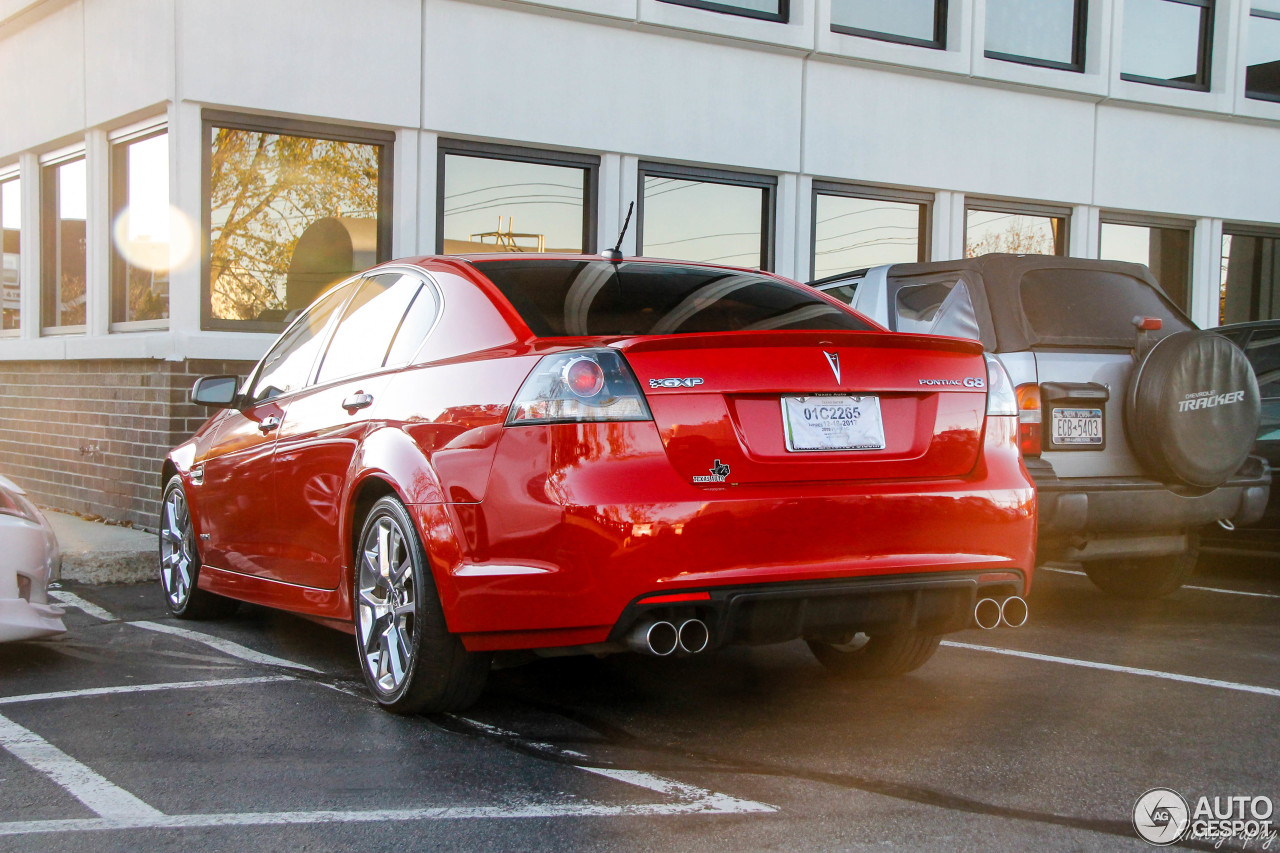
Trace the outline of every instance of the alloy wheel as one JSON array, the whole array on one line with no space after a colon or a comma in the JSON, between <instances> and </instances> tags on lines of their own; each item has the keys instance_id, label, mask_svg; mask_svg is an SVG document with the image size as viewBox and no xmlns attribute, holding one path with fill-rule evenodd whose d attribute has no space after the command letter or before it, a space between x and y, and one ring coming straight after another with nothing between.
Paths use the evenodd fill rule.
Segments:
<instances>
[{"instance_id":1,"label":"alloy wheel","mask_svg":"<svg viewBox=\"0 0 1280 853\"><path fill-rule=\"evenodd\" d=\"M367 529L362 543L358 588L359 629L363 664L370 679L383 694L393 694L401 689L411 674L415 652L414 635L416 630L417 580L408 540L404 532L392 517L383 516Z\"/></svg>"},{"instance_id":2,"label":"alloy wheel","mask_svg":"<svg viewBox=\"0 0 1280 853\"><path fill-rule=\"evenodd\" d=\"M193 530L190 515L181 489L174 488L165 498L160 539L160 571L161 581L170 603L175 610L182 610L191 594L193 559Z\"/></svg>"}]
</instances>

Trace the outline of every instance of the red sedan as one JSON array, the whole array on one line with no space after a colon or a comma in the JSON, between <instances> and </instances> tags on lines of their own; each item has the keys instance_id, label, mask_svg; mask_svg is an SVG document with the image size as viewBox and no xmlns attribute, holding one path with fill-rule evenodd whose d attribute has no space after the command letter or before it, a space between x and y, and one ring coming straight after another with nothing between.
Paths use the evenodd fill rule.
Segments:
<instances>
[{"instance_id":1,"label":"red sedan","mask_svg":"<svg viewBox=\"0 0 1280 853\"><path fill-rule=\"evenodd\" d=\"M1022 624L1034 560L1036 496L1018 450L1016 402L1005 371L973 341L889 333L827 296L769 273L677 262L508 254L425 258L383 264L329 290L290 326L249 377L204 377L193 388L193 401L223 408L165 460L160 577L173 615L194 619L226 613L237 600L278 607L355 631L361 668L376 699L393 712L460 709L480 696L493 654L516 650L693 654L730 644L807 640L818 659L837 672L860 677L905 673L926 662L943 634L973 625Z\"/></svg>"}]
</instances>

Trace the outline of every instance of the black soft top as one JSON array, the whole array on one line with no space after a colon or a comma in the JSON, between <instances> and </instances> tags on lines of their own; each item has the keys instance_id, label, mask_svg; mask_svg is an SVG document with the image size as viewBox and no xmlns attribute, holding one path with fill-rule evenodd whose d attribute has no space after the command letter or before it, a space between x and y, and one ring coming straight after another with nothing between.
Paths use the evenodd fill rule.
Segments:
<instances>
[{"instance_id":1,"label":"black soft top","mask_svg":"<svg viewBox=\"0 0 1280 853\"><path fill-rule=\"evenodd\" d=\"M1192 322L1169 298L1146 266L1124 262L1037 255L990 254L963 260L894 265L888 273L893 285L901 286L916 281L936 281L941 276L956 276L969 286L987 347L1003 352L1022 351L1034 346L1103 347L1132 347L1135 339L1134 315L1161 317L1164 333L1196 328ZM987 340L993 330L995 341Z\"/></svg>"}]
</instances>

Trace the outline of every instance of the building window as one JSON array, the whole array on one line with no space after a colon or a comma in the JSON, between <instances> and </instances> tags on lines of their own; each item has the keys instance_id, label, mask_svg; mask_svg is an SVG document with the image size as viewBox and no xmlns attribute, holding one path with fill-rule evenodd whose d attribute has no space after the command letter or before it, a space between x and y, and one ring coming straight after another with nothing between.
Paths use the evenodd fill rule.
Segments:
<instances>
[{"instance_id":1,"label":"building window","mask_svg":"<svg viewBox=\"0 0 1280 853\"><path fill-rule=\"evenodd\" d=\"M1206 91L1209 89L1214 5L1212 0L1126 0L1124 9L1122 79L1137 82Z\"/></svg>"},{"instance_id":2,"label":"building window","mask_svg":"<svg viewBox=\"0 0 1280 853\"><path fill-rule=\"evenodd\" d=\"M1253 99L1280 101L1280 0L1268 0L1266 8L1253 8L1249 22L1248 41L1248 55L1246 75L1246 96ZM1263 0L1254 0L1259 4Z\"/></svg>"},{"instance_id":3,"label":"building window","mask_svg":"<svg viewBox=\"0 0 1280 853\"><path fill-rule=\"evenodd\" d=\"M660 0L666 3L753 18L784 23L788 21L789 13L789 0L737 0L733 2L717 2L713 0Z\"/></svg>"},{"instance_id":4,"label":"building window","mask_svg":"<svg viewBox=\"0 0 1280 853\"><path fill-rule=\"evenodd\" d=\"M814 182L811 277L815 280L837 274L883 264L920 262L929 259L930 194L893 191Z\"/></svg>"},{"instance_id":5,"label":"building window","mask_svg":"<svg viewBox=\"0 0 1280 853\"><path fill-rule=\"evenodd\" d=\"M845 0L832 0L832 27L833 32L937 49L946 49L947 0Z\"/></svg>"},{"instance_id":6,"label":"building window","mask_svg":"<svg viewBox=\"0 0 1280 853\"><path fill-rule=\"evenodd\" d=\"M1144 264L1150 268L1157 281L1174 302L1185 311L1189 311L1192 232L1191 226L1163 226L1146 223L1104 219L1101 224L1100 239L1100 259Z\"/></svg>"},{"instance_id":7,"label":"building window","mask_svg":"<svg viewBox=\"0 0 1280 853\"><path fill-rule=\"evenodd\" d=\"M0 331L17 330L20 324L20 264L21 242L21 181L17 176L0 181Z\"/></svg>"},{"instance_id":8,"label":"building window","mask_svg":"<svg viewBox=\"0 0 1280 853\"><path fill-rule=\"evenodd\" d=\"M1087 0L987 0L986 21L985 56L993 59L1080 72L1084 69L1087 16Z\"/></svg>"},{"instance_id":9,"label":"building window","mask_svg":"<svg viewBox=\"0 0 1280 853\"><path fill-rule=\"evenodd\" d=\"M439 143L437 219L437 249L447 254L486 252L540 252L577 253L594 252L599 157L505 146L443 141Z\"/></svg>"},{"instance_id":10,"label":"building window","mask_svg":"<svg viewBox=\"0 0 1280 853\"><path fill-rule=\"evenodd\" d=\"M979 202L966 208L966 258L992 253L1057 255L1066 255L1069 211L1037 205L1011 205L995 202Z\"/></svg>"},{"instance_id":11,"label":"building window","mask_svg":"<svg viewBox=\"0 0 1280 853\"><path fill-rule=\"evenodd\" d=\"M772 269L776 178L715 170L704 170L641 162L637 238L640 255L766 269Z\"/></svg>"},{"instance_id":12,"label":"building window","mask_svg":"<svg viewBox=\"0 0 1280 853\"><path fill-rule=\"evenodd\" d=\"M1262 229L1228 225L1224 229L1222 249L1220 305L1220 323L1225 324L1270 319L1280 319L1280 230Z\"/></svg>"},{"instance_id":13,"label":"building window","mask_svg":"<svg viewBox=\"0 0 1280 853\"><path fill-rule=\"evenodd\" d=\"M86 320L86 248L87 174L85 157L81 155L71 160L44 166L42 170L42 291L41 324L47 328L84 326Z\"/></svg>"},{"instance_id":14,"label":"building window","mask_svg":"<svg viewBox=\"0 0 1280 853\"><path fill-rule=\"evenodd\" d=\"M111 153L112 247L111 291L111 322L116 323L166 319L169 315L169 273L172 253L179 264L188 258L194 249L194 235L185 220L170 215L168 136L166 131L160 130L115 143Z\"/></svg>"},{"instance_id":15,"label":"building window","mask_svg":"<svg viewBox=\"0 0 1280 853\"><path fill-rule=\"evenodd\" d=\"M209 246L205 259L202 328L278 332L289 315L307 306L329 285L390 257L392 134L294 121L260 119L206 111L204 115L206 185L203 229Z\"/></svg>"}]
</instances>

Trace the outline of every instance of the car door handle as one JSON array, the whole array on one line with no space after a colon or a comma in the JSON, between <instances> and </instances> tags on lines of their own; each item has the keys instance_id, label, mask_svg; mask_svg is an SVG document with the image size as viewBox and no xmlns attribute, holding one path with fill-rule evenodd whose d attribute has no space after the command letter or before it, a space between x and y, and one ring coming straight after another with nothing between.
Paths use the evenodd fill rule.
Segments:
<instances>
[{"instance_id":1,"label":"car door handle","mask_svg":"<svg viewBox=\"0 0 1280 853\"><path fill-rule=\"evenodd\" d=\"M342 407L350 412L368 407L373 403L374 399L372 395L362 392L358 392L345 398L342 403Z\"/></svg>"},{"instance_id":2,"label":"car door handle","mask_svg":"<svg viewBox=\"0 0 1280 853\"><path fill-rule=\"evenodd\" d=\"M280 418L275 416L270 416L263 419L258 425L258 429L264 434L275 430L279 428L281 424Z\"/></svg>"}]
</instances>

